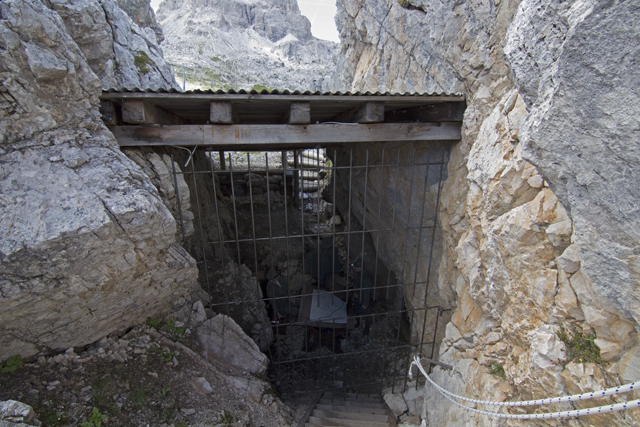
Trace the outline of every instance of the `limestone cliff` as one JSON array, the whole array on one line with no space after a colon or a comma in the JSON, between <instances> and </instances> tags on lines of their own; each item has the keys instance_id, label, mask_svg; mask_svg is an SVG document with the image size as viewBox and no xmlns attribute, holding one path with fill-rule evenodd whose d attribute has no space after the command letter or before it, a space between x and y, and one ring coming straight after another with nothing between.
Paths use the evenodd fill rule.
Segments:
<instances>
[{"instance_id":1,"label":"limestone cliff","mask_svg":"<svg viewBox=\"0 0 640 427\"><path fill-rule=\"evenodd\" d=\"M152 89L178 87L158 45L156 32L150 28L141 28L122 10L114 0L55 0L50 2L51 8L63 20L66 30L77 45L91 68L101 80L103 88L129 88ZM130 14L136 10L132 6Z\"/></svg>"},{"instance_id":2,"label":"limestone cliff","mask_svg":"<svg viewBox=\"0 0 640 427\"><path fill-rule=\"evenodd\" d=\"M119 7L141 28L149 28L153 30L156 35L157 42L161 43L164 39L163 31L157 21L149 0L118 0L117 2Z\"/></svg>"},{"instance_id":3,"label":"limestone cliff","mask_svg":"<svg viewBox=\"0 0 640 427\"><path fill-rule=\"evenodd\" d=\"M89 344L112 332L126 329L151 315L186 306L196 288L197 268L194 261L175 241L176 223L153 184L138 166L121 153L114 138L102 123L98 109L101 86L108 82L151 82L152 78L126 69L126 60L138 46L142 50L150 46L123 12L111 0L42 2L38 0L16 0L0 2L0 72L2 108L0 112L0 254L0 361L16 353L25 356Z\"/></svg>"},{"instance_id":4,"label":"limestone cliff","mask_svg":"<svg viewBox=\"0 0 640 427\"><path fill-rule=\"evenodd\" d=\"M436 368L432 378L455 393L488 400L515 400L575 393L637 380L640 366L638 339L638 221L639 185L637 141L636 87L640 80L633 58L638 57L638 6L629 2L572 1L568 2L513 1L341 0L338 5L344 63L331 82L333 90L464 91L468 99L461 142L452 147L438 215L442 231L442 248L438 268L439 298L455 309L440 348L440 359L455 366L453 373ZM429 426L521 425L466 413L427 388L426 400ZM596 334L602 363L583 363L567 360L568 346L556 334L564 328L572 333ZM640 415L632 411L622 415L596 416L567 421L567 425L636 425ZM504 378L491 373L491 366L504 368ZM576 407L593 406L584 401Z\"/></svg>"},{"instance_id":5,"label":"limestone cliff","mask_svg":"<svg viewBox=\"0 0 640 427\"><path fill-rule=\"evenodd\" d=\"M190 87L196 88L235 89L264 89L316 90L321 88L324 77L334 70L334 56L337 52L337 43L313 38L309 20L301 14L296 0L165 0L159 6L158 17L166 38L162 45L167 59L177 66L190 68Z\"/></svg>"}]
</instances>

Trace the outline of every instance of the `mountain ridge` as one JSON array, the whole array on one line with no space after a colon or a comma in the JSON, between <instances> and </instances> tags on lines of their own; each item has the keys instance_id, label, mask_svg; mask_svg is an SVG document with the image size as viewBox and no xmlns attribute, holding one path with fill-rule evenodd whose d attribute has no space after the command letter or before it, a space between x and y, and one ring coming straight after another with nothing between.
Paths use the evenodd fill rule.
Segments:
<instances>
[{"instance_id":1,"label":"mountain ridge","mask_svg":"<svg viewBox=\"0 0 640 427\"><path fill-rule=\"evenodd\" d=\"M296 0L164 0L157 10L157 19L163 30L165 37L162 47L167 61L178 67L190 68L186 89L258 89L321 90L325 78L330 74L335 66L339 45L333 42L319 39L311 35L311 23L300 11Z\"/></svg>"}]
</instances>

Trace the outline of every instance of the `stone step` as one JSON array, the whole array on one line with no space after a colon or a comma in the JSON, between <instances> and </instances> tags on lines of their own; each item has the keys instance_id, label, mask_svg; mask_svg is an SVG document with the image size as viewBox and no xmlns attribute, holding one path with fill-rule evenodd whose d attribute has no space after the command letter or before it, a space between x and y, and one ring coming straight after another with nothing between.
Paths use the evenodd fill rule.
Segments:
<instances>
[{"instance_id":1,"label":"stone step","mask_svg":"<svg viewBox=\"0 0 640 427\"><path fill-rule=\"evenodd\" d=\"M311 416L306 424L308 426L330 426L353 427L390 427L390 424L387 422L383 422L361 421L319 417Z\"/></svg>"},{"instance_id":2,"label":"stone step","mask_svg":"<svg viewBox=\"0 0 640 427\"><path fill-rule=\"evenodd\" d=\"M346 407L345 405L340 405L324 404L318 403L315 407L316 409L328 411L343 411L347 410L353 413L362 413L383 415L387 415L387 410L382 407L378 408L373 408L353 406Z\"/></svg>"},{"instance_id":3,"label":"stone step","mask_svg":"<svg viewBox=\"0 0 640 427\"><path fill-rule=\"evenodd\" d=\"M384 405L380 402L366 402L350 400L346 400L326 398L322 398L319 403L324 405L345 406L352 407L369 408L380 409L384 409Z\"/></svg>"},{"instance_id":4,"label":"stone step","mask_svg":"<svg viewBox=\"0 0 640 427\"><path fill-rule=\"evenodd\" d=\"M352 412L348 410L334 411L336 410L321 410L316 407L312 413L312 416L320 418L340 419L344 420L367 421L381 423L388 423L390 417L386 414L372 414L360 412Z\"/></svg>"}]
</instances>

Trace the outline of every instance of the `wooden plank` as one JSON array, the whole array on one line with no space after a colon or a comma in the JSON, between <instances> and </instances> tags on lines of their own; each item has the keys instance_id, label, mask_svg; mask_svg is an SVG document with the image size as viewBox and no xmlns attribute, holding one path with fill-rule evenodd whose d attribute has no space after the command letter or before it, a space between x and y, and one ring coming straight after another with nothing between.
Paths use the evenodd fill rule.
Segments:
<instances>
[{"instance_id":1,"label":"wooden plank","mask_svg":"<svg viewBox=\"0 0 640 427\"><path fill-rule=\"evenodd\" d=\"M431 122L454 121L462 121L466 107L465 103L457 102L450 102L446 103L432 104L389 111L385 112L385 122Z\"/></svg>"},{"instance_id":2,"label":"wooden plank","mask_svg":"<svg viewBox=\"0 0 640 427\"><path fill-rule=\"evenodd\" d=\"M285 114L284 123L293 124L303 124L310 123L310 102L302 102L296 101L290 103L290 107Z\"/></svg>"},{"instance_id":3,"label":"wooden plank","mask_svg":"<svg viewBox=\"0 0 640 427\"><path fill-rule=\"evenodd\" d=\"M160 146L164 145L193 146L201 145L227 147L254 146L297 147L362 142L429 141L455 141L461 139L460 123L430 123L391 124L378 123L361 125L339 124L288 125L194 125L160 126L116 126L110 127L120 146Z\"/></svg>"},{"instance_id":4,"label":"wooden plank","mask_svg":"<svg viewBox=\"0 0 640 427\"><path fill-rule=\"evenodd\" d=\"M373 123L380 122L384 121L384 102L366 102L364 105L354 112L353 121L357 123Z\"/></svg>"},{"instance_id":5,"label":"wooden plank","mask_svg":"<svg viewBox=\"0 0 640 427\"><path fill-rule=\"evenodd\" d=\"M126 100L122 102L122 119L124 123L135 124L150 124L173 125L179 125L184 122L176 115L166 111L145 100Z\"/></svg>"},{"instance_id":6,"label":"wooden plank","mask_svg":"<svg viewBox=\"0 0 640 427\"><path fill-rule=\"evenodd\" d=\"M211 101L210 104L210 122L214 124L233 124L233 108L232 103L227 101L223 102L215 102Z\"/></svg>"}]
</instances>

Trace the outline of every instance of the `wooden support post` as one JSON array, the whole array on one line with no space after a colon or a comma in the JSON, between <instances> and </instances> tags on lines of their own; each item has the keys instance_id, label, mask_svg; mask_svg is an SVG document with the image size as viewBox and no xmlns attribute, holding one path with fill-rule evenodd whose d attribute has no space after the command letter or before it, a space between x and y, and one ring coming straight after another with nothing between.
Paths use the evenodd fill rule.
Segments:
<instances>
[{"instance_id":1,"label":"wooden support post","mask_svg":"<svg viewBox=\"0 0 640 427\"><path fill-rule=\"evenodd\" d=\"M184 124L181 118L174 114L166 111L154 105L147 101L139 100L125 100L122 104L122 118L123 122L133 124L151 124L174 125Z\"/></svg>"},{"instance_id":2,"label":"wooden support post","mask_svg":"<svg viewBox=\"0 0 640 427\"><path fill-rule=\"evenodd\" d=\"M373 123L380 122L384 121L384 102L366 102L361 108L354 112L353 121L357 123Z\"/></svg>"},{"instance_id":3,"label":"wooden support post","mask_svg":"<svg viewBox=\"0 0 640 427\"><path fill-rule=\"evenodd\" d=\"M103 122L107 125L111 125L111 126L120 124L118 119L117 114L116 108L113 102L109 101L101 100L100 102L100 106L99 110L101 114Z\"/></svg>"},{"instance_id":4,"label":"wooden support post","mask_svg":"<svg viewBox=\"0 0 640 427\"><path fill-rule=\"evenodd\" d=\"M290 107L285 114L284 123L293 124L306 124L310 123L310 102L291 102Z\"/></svg>"},{"instance_id":5,"label":"wooden support post","mask_svg":"<svg viewBox=\"0 0 640 427\"><path fill-rule=\"evenodd\" d=\"M225 151L221 150L220 152L219 150L220 165L222 171L226 170L226 164L225 155Z\"/></svg>"},{"instance_id":6,"label":"wooden support post","mask_svg":"<svg viewBox=\"0 0 640 427\"><path fill-rule=\"evenodd\" d=\"M213 124L233 124L233 109L231 101L224 101L222 102L210 102L210 122Z\"/></svg>"}]
</instances>

